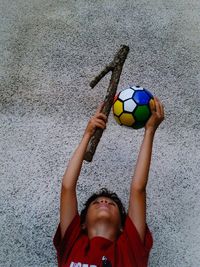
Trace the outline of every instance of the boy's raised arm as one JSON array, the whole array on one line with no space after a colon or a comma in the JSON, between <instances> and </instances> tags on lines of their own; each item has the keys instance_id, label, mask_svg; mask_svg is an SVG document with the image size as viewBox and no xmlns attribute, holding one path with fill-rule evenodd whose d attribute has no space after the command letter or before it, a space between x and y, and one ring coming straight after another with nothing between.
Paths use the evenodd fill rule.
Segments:
<instances>
[{"instance_id":1,"label":"boy's raised arm","mask_svg":"<svg viewBox=\"0 0 200 267\"><path fill-rule=\"evenodd\" d=\"M63 239L66 230L69 225L77 212L77 204L76 187L79 176L81 169L85 153L89 142L97 126L98 127L103 129L106 127L107 117L100 112L102 105L97 110L95 114L90 120L87 126L82 139L80 143L76 149L70 160L67 168L64 174L62 181L61 193L60 206L60 219L61 235Z\"/></svg>"},{"instance_id":2,"label":"boy's raised arm","mask_svg":"<svg viewBox=\"0 0 200 267\"><path fill-rule=\"evenodd\" d=\"M155 107L151 105L152 114L145 127L145 131L143 140L138 157L134 173L132 180L130 192L130 196L128 214L131 219L134 223L143 243L145 237L146 225L146 186L148 181L148 177L151 160L151 158L153 143L154 135L159 125L164 119L164 110L163 106L159 100L155 97Z\"/></svg>"}]
</instances>

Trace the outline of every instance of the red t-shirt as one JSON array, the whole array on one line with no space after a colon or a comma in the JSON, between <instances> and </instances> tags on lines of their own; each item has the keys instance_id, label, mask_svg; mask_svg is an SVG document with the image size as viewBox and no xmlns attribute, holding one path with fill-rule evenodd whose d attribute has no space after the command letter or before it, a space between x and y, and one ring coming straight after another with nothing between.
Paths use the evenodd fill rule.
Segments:
<instances>
[{"instance_id":1,"label":"red t-shirt","mask_svg":"<svg viewBox=\"0 0 200 267\"><path fill-rule=\"evenodd\" d=\"M144 242L143 244L136 229L131 219L127 216L125 224L123 231L115 242L113 242L105 238L101 237L95 237L90 240L81 228L80 220L80 216L77 214L74 218L69 226L66 231L63 239L61 239L61 234L60 225L59 225L53 240L57 253L58 263L58 267L103 267L102 259L103 257L108 259L111 265L105 265L105 266L120 267L147 267L149 254L153 244L152 236L147 225L146 228L146 233Z\"/></svg>"}]
</instances>

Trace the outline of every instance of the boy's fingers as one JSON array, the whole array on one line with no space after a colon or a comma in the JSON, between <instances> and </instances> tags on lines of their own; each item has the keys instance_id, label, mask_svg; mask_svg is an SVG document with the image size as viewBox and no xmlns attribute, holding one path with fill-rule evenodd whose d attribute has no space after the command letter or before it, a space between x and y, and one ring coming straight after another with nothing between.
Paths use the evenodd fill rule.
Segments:
<instances>
[{"instance_id":1,"label":"boy's fingers","mask_svg":"<svg viewBox=\"0 0 200 267\"><path fill-rule=\"evenodd\" d=\"M100 119L101 119L106 122L107 122L107 116L105 114L101 113L99 113L98 115L97 113L97 118Z\"/></svg>"},{"instance_id":2,"label":"boy's fingers","mask_svg":"<svg viewBox=\"0 0 200 267\"><path fill-rule=\"evenodd\" d=\"M105 121L107 121L107 116L103 113L102 112L103 107L105 106L105 102L102 102L98 107L94 116L94 117L102 119Z\"/></svg>"},{"instance_id":3,"label":"boy's fingers","mask_svg":"<svg viewBox=\"0 0 200 267\"><path fill-rule=\"evenodd\" d=\"M164 106L161 102L161 112L163 119L164 117Z\"/></svg>"},{"instance_id":4,"label":"boy's fingers","mask_svg":"<svg viewBox=\"0 0 200 267\"><path fill-rule=\"evenodd\" d=\"M156 97L154 98L155 102L157 116L161 119L164 119L164 107L160 100Z\"/></svg>"},{"instance_id":5,"label":"boy's fingers","mask_svg":"<svg viewBox=\"0 0 200 267\"><path fill-rule=\"evenodd\" d=\"M161 103L157 97L155 97L155 101L156 111L158 115L161 115Z\"/></svg>"},{"instance_id":6,"label":"boy's fingers","mask_svg":"<svg viewBox=\"0 0 200 267\"><path fill-rule=\"evenodd\" d=\"M161 106L159 100L157 100L156 110L158 115L160 116L161 114Z\"/></svg>"},{"instance_id":7,"label":"boy's fingers","mask_svg":"<svg viewBox=\"0 0 200 267\"><path fill-rule=\"evenodd\" d=\"M98 127L102 128L102 129L106 128L106 123L100 119L96 119L95 122L95 126Z\"/></svg>"},{"instance_id":8,"label":"boy's fingers","mask_svg":"<svg viewBox=\"0 0 200 267\"><path fill-rule=\"evenodd\" d=\"M161 118L164 118L164 107L162 103L160 102L162 101L157 102L159 103L159 114Z\"/></svg>"}]
</instances>

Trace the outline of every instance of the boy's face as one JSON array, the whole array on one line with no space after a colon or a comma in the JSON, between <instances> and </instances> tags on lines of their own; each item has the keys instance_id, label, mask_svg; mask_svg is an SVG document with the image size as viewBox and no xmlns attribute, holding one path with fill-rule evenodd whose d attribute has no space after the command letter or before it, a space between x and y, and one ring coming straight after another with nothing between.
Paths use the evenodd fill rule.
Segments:
<instances>
[{"instance_id":1,"label":"boy's face","mask_svg":"<svg viewBox=\"0 0 200 267\"><path fill-rule=\"evenodd\" d=\"M119 231L121 226L121 221L120 214L118 206L112 199L105 197L99 197L90 203L87 213L86 218L86 228L89 226L91 226L99 221L106 222L113 225L116 229L116 231Z\"/></svg>"}]
</instances>

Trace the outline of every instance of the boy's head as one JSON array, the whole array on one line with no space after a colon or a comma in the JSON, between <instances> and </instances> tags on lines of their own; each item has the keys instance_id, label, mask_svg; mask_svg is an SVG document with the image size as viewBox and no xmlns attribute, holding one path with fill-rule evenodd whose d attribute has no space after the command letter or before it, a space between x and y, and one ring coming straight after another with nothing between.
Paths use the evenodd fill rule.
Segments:
<instances>
[{"instance_id":1,"label":"boy's head","mask_svg":"<svg viewBox=\"0 0 200 267\"><path fill-rule=\"evenodd\" d=\"M101 217L114 225L120 229L123 228L125 221L126 216L126 212L124 207L121 201L117 195L117 194L110 191L103 187L100 191L95 193L86 201L85 206L81 212L81 224L83 225L87 225L87 222L90 221L101 220Z\"/></svg>"}]
</instances>

